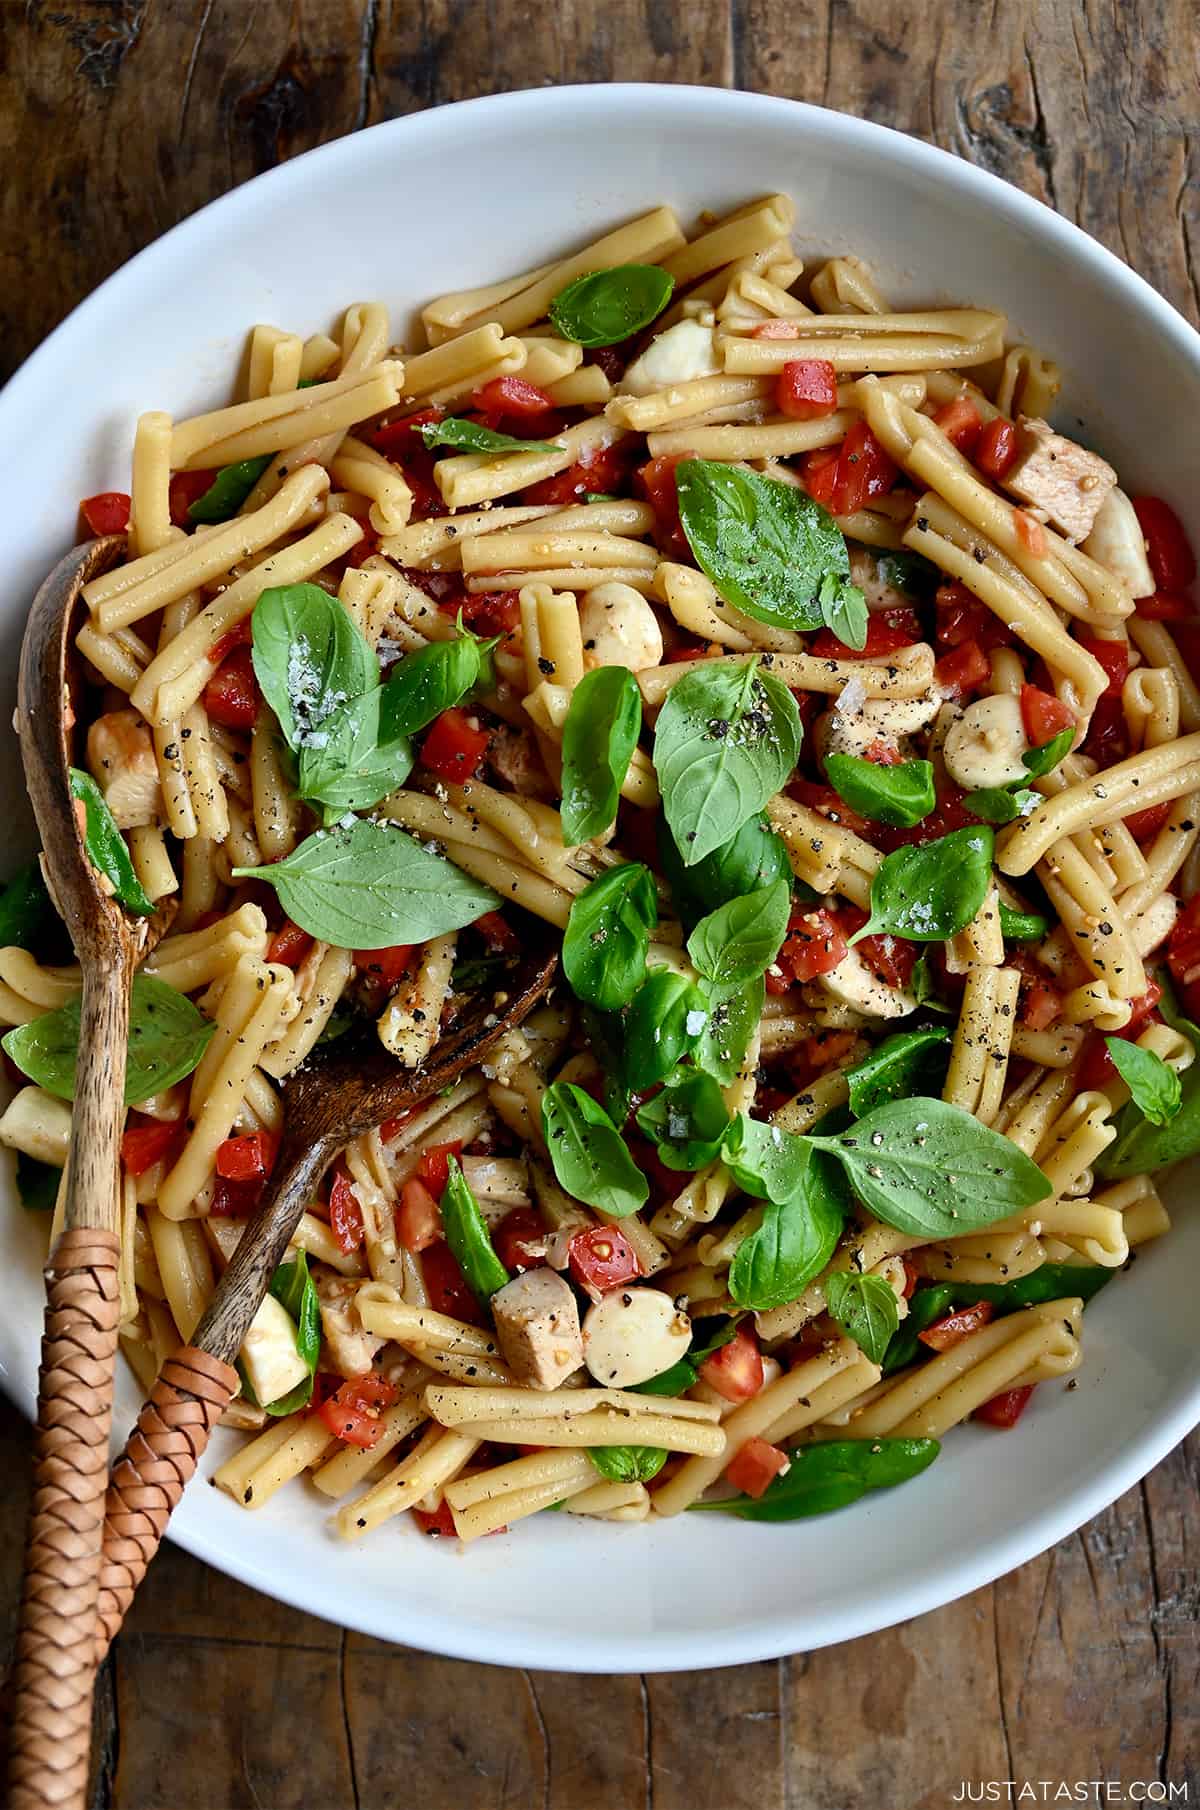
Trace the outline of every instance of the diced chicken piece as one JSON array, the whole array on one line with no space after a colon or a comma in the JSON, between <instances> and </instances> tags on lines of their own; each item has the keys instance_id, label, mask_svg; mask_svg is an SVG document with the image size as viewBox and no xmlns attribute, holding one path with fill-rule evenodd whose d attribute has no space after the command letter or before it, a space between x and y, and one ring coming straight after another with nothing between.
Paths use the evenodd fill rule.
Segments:
<instances>
[{"instance_id":1,"label":"diced chicken piece","mask_svg":"<svg viewBox=\"0 0 1200 1810\"><path fill-rule=\"evenodd\" d=\"M1005 488L1022 501L1044 511L1051 524L1076 543L1089 537L1105 498L1117 482L1117 473L1102 458L1054 431L1045 420L1021 416L1018 421L1018 455L1002 481Z\"/></svg>"},{"instance_id":2,"label":"diced chicken piece","mask_svg":"<svg viewBox=\"0 0 1200 1810\"><path fill-rule=\"evenodd\" d=\"M62 1167L66 1162L71 1134L71 1109L69 1104L32 1085L23 1087L12 1099L0 1119L0 1142L39 1161Z\"/></svg>"},{"instance_id":3,"label":"diced chicken piece","mask_svg":"<svg viewBox=\"0 0 1200 1810\"><path fill-rule=\"evenodd\" d=\"M523 1158L463 1155L460 1159L463 1176L480 1205L508 1209L529 1207L530 1202L527 1165Z\"/></svg>"},{"instance_id":4,"label":"diced chicken piece","mask_svg":"<svg viewBox=\"0 0 1200 1810\"><path fill-rule=\"evenodd\" d=\"M663 636L657 616L648 601L630 585L614 581L596 587L586 594L579 609L585 664L590 669L602 666L623 666L635 673L660 664L663 653Z\"/></svg>"},{"instance_id":5,"label":"diced chicken piece","mask_svg":"<svg viewBox=\"0 0 1200 1810\"><path fill-rule=\"evenodd\" d=\"M1029 749L1019 698L1008 693L980 699L970 705L950 727L943 745L943 755L949 777L966 790L1003 787L1030 777L1022 759Z\"/></svg>"},{"instance_id":6,"label":"diced chicken piece","mask_svg":"<svg viewBox=\"0 0 1200 1810\"><path fill-rule=\"evenodd\" d=\"M282 1305L273 1295L266 1295L246 1332L240 1354L241 1360L255 1396L262 1405L271 1404L286 1395L308 1376L307 1364L297 1349L295 1324Z\"/></svg>"},{"instance_id":7,"label":"diced chicken piece","mask_svg":"<svg viewBox=\"0 0 1200 1810\"><path fill-rule=\"evenodd\" d=\"M490 1300L497 1338L503 1358L519 1382L540 1390L554 1390L582 1366L583 1346L575 1295L563 1278L548 1268L535 1268L520 1275L501 1288Z\"/></svg>"},{"instance_id":8,"label":"diced chicken piece","mask_svg":"<svg viewBox=\"0 0 1200 1810\"><path fill-rule=\"evenodd\" d=\"M645 351L626 370L620 384L621 393L647 395L675 385L718 374L721 368L712 326L696 319L683 319L655 337Z\"/></svg>"},{"instance_id":9,"label":"diced chicken piece","mask_svg":"<svg viewBox=\"0 0 1200 1810\"><path fill-rule=\"evenodd\" d=\"M213 1216L210 1212L201 1222L208 1239L224 1265L231 1260L250 1221L222 1216Z\"/></svg>"},{"instance_id":10,"label":"diced chicken piece","mask_svg":"<svg viewBox=\"0 0 1200 1810\"><path fill-rule=\"evenodd\" d=\"M384 1337L370 1333L362 1326L355 1300L359 1282L315 1267L313 1276L319 1300L323 1334L335 1369L345 1377L364 1375L371 1369L375 1358L386 1342Z\"/></svg>"},{"instance_id":11,"label":"diced chicken piece","mask_svg":"<svg viewBox=\"0 0 1200 1810\"><path fill-rule=\"evenodd\" d=\"M850 949L840 964L816 981L805 986L802 993L806 1003L819 1007L831 998L869 1017L891 1019L907 1015L917 1009L917 998L900 988L889 986L875 975L855 949Z\"/></svg>"},{"instance_id":12,"label":"diced chicken piece","mask_svg":"<svg viewBox=\"0 0 1200 1810\"><path fill-rule=\"evenodd\" d=\"M558 792L548 776L532 731L501 723L492 731L487 760L494 772L516 793L544 800L557 800Z\"/></svg>"},{"instance_id":13,"label":"diced chicken piece","mask_svg":"<svg viewBox=\"0 0 1200 1810\"><path fill-rule=\"evenodd\" d=\"M830 752L862 757L875 743L909 757L905 738L928 726L938 714L943 699L937 690L908 699L867 699L855 709L842 708L837 705L817 720L813 730L815 745L822 759Z\"/></svg>"},{"instance_id":14,"label":"diced chicken piece","mask_svg":"<svg viewBox=\"0 0 1200 1810\"><path fill-rule=\"evenodd\" d=\"M603 1386L621 1388L634 1386L666 1371L686 1353L691 1339L691 1321L671 1296L660 1290L638 1287L612 1289L587 1311L583 1328L584 1360L593 1378Z\"/></svg>"},{"instance_id":15,"label":"diced chicken piece","mask_svg":"<svg viewBox=\"0 0 1200 1810\"><path fill-rule=\"evenodd\" d=\"M149 727L135 710L125 708L102 715L90 726L87 739L88 765L119 828L124 829L153 825L158 819L162 804L158 767Z\"/></svg>"},{"instance_id":16,"label":"diced chicken piece","mask_svg":"<svg viewBox=\"0 0 1200 1810\"><path fill-rule=\"evenodd\" d=\"M1147 559L1145 537L1130 499L1118 486L1107 492L1089 536L1083 545L1083 551L1123 582L1134 599L1152 594L1156 587Z\"/></svg>"},{"instance_id":17,"label":"diced chicken piece","mask_svg":"<svg viewBox=\"0 0 1200 1810\"><path fill-rule=\"evenodd\" d=\"M884 579L878 557L871 550L855 548L850 551L850 580L863 591L868 610L875 612L912 607L912 597Z\"/></svg>"}]
</instances>

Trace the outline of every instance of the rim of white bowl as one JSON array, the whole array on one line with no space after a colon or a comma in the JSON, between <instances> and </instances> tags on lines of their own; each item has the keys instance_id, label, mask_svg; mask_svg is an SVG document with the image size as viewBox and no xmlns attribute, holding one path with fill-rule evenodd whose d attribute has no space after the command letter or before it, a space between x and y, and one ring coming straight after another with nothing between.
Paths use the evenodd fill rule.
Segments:
<instances>
[{"instance_id":1,"label":"rim of white bowl","mask_svg":"<svg viewBox=\"0 0 1200 1810\"><path fill-rule=\"evenodd\" d=\"M65 343L97 326L136 281L140 268L164 258L178 235L218 234L289 189L302 189L313 162L353 164L364 155L363 146L393 139L433 141L453 133L464 112L505 116L537 111L552 120L560 111L568 131L584 115L613 113L652 100L665 130L721 112L728 117L778 118L783 131L806 119L836 145L867 145L979 202L984 210L1020 225L1090 273L1128 305L1147 315L1200 375L1200 334L1141 276L1078 226L1002 179L943 150L889 127L807 103L732 89L649 83L572 84L477 97L391 120L319 146L250 180L187 217L116 270L69 314L19 368L0 395L0 424ZM424 1615L406 1629L407 1643L432 1653L487 1663L592 1673L705 1669L772 1658L857 1638L938 1608L1001 1577L1066 1538L1140 1480L1200 1422L1200 1378L1177 1385L1152 1423L1115 1456L1101 1456L1069 1485L1054 1506L1023 1520L945 1570L931 1567L917 1583L897 1583L884 1598L829 1613L816 1634L795 1611L722 1632L718 1650L696 1650L704 1636L671 1632L589 1636L586 1651L578 1630L557 1637L552 1628L498 1627L455 1612L451 1622ZM310 1577L303 1592L291 1589L287 1579L206 1532L172 1523L168 1538L235 1579L295 1608L347 1626L335 1585ZM368 1635L395 1643L395 1627L355 1597L353 1625ZM28 1414L33 1404L27 1396L17 1402Z\"/></svg>"}]
</instances>

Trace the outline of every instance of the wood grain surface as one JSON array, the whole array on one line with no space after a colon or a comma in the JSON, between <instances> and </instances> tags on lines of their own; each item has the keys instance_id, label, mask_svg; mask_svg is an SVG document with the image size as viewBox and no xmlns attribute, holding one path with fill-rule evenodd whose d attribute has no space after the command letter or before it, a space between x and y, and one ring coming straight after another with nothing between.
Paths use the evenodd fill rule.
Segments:
<instances>
[{"instance_id":1,"label":"wood grain surface","mask_svg":"<svg viewBox=\"0 0 1200 1810\"><path fill-rule=\"evenodd\" d=\"M1200 1439L1194 1438L1081 1533L992 1587L891 1632L782 1662L664 1677L577 1678L456 1664L362 1638L273 1603L168 1547L156 1562L100 1677L91 1801L96 1810L391 1810L769 1810L936 1809L985 1780L1022 1801L1132 1802L1137 1786L1200 1802ZM0 0L0 376L5 375L114 267L212 197L305 149L377 121L475 94L564 82L642 79L747 87L838 107L918 134L1007 178L1075 220L1140 270L1192 321L1200 320L1200 194L1188 184L1200 130L1200 20L1188 0L655 0L261 0ZM6 1634L13 1628L30 1447L27 1428L7 1406L0 1410L0 1586Z\"/></svg>"}]
</instances>

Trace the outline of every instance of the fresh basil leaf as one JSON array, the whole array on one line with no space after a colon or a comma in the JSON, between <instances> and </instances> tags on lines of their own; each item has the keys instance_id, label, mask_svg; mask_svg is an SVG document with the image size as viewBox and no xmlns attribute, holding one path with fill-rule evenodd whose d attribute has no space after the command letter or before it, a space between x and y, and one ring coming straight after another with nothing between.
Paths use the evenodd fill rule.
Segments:
<instances>
[{"instance_id":1,"label":"fresh basil leaf","mask_svg":"<svg viewBox=\"0 0 1200 1810\"><path fill-rule=\"evenodd\" d=\"M765 998L765 980L760 976L747 983L735 983L727 986L705 981L701 983L700 990L708 1009L709 1017L691 1058L696 1067L711 1075L723 1086L730 1085L739 1072L751 1040L761 1021Z\"/></svg>"},{"instance_id":2,"label":"fresh basil leaf","mask_svg":"<svg viewBox=\"0 0 1200 1810\"><path fill-rule=\"evenodd\" d=\"M390 736L414 735L434 721L443 712L462 702L480 683L483 657L492 644L483 642L465 631L454 638L406 653L392 668L382 688L381 714Z\"/></svg>"},{"instance_id":3,"label":"fresh basil leaf","mask_svg":"<svg viewBox=\"0 0 1200 1810\"><path fill-rule=\"evenodd\" d=\"M1180 1076L1152 1051L1115 1036L1107 1036L1105 1042L1118 1073L1131 1090L1132 1102L1150 1123L1158 1127L1166 1126L1179 1112L1182 1104L1182 1088Z\"/></svg>"},{"instance_id":4,"label":"fresh basil leaf","mask_svg":"<svg viewBox=\"0 0 1200 1810\"><path fill-rule=\"evenodd\" d=\"M319 1298L307 1265L306 1253L301 1249L294 1261L278 1266L269 1285L269 1293L278 1300L295 1324L297 1352L309 1368L309 1376L284 1396L271 1403L261 1404L272 1417L283 1417L296 1411L311 1399L314 1378L321 1347L321 1322Z\"/></svg>"},{"instance_id":5,"label":"fresh basil leaf","mask_svg":"<svg viewBox=\"0 0 1200 1810\"><path fill-rule=\"evenodd\" d=\"M919 601L932 601L938 587L944 582L942 571L921 555L900 550L881 553L876 560L876 574L881 583L903 592Z\"/></svg>"},{"instance_id":6,"label":"fresh basil leaf","mask_svg":"<svg viewBox=\"0 0 1200 1810\"><path fill-rule=\"evenodd\" d=\"M571 1083L556 1082L546 1089L542 1104L543 1131L556 1178L566 1193L612 1218L622 1218L638 1210L648 1198L648 1185L607 1113L585 1091Z\"/></svg>"},{"instance_id":7,"label":"fresh basil leaf","mask_svg":"<svg viewBox=\"0 0 1200 1810\"><path fill-rule=\"evenodd\" d=\"M1004 787L992 787L974 791L964 796L963 805L975 816L993 825L1005 825L1029 813L1043 802L1042 795L1028 788L1014 790Z\"/></svg>"},{"instance_id":8,"label":"fresh basil leaf","mask_svg":"<svg viewBox=\"0 0 1200 1810\"><path fill-rule=\"evenodd\" d=\"M881 1363L891 1338L899 1326L899 1310L895 1292L884 1277L833 1271L825 1283L826 1303L831 1316L873 1363Z\"/></svg>"},{"instance_id":9,"label":"fresh basil leaf","mask_svg":"<svg viewBox=\"0 0 1200 1810\"><path fill-rule=\"evenodd\" d=\"M951 1036L947 1030L933 1027L893 1034L873 1049L869 1056L847 1071L850 1109L858 1119L887 1102L933 1093L941 1087L948 1065Z\"/></svg>"},{"instance_id":10,"label":"fresh basil leaf","mask_svg":"<svg viewBox=\"0 0 1200 1810\"><path fill-rule=\"evenodd\" d=\"M790 631L818 628L825 617L821 599L825 579L849 581L849 558L845 541L833 518L801 488L724 462L690 459L679 462L675 472L681 524L694 556L723 599L756 620Z\"/></svg>"},{"instance_id":11,"label":"fresh basil leaf","mask_svg":"<svg viewBox=\"0 0 1200 1810\"><path fill-rule=\"evenodd\" d=\"M917 961L911 975L908 989L920 1007L925 1010L955 1017L959 1016L957 1007L946 1002L938 996L935 980L928 955L922 955Z\"/></svg>"},{"instance_id":12,"label":"fresh basil leaf","mask_svg":"<svg viewBox=\"0 0 1200 1810\"><path fill-rule=\"evenodd\" d=\"M258 877L274 887L288 917L315 938L348 949L372 949L419 943L472 922L501 904L499 897L443 857L429 852L404 831L367 819L328 831L317 831L282 860L262 867L233 869L234 878Z\"/></svg>"},{"instance_id":13,"label":"fresh basil leaf","mask_svg":"<svg viewBox=\"0 0 1200 1810\"><path fill-rule=\"evenodd\" d=\"M884 857L872 880L870 895L871 916L866 924L849 939L851 946L867 935L887 933L924 943L946 940L964 929L979 911L991 883L994 837L990 828L962 829L928 843L903 847Z\"/></svg>"},{"instance_id":14,"label":"fresh basil leaf","mask_svg":"<svg viewBox=\"0 0 1200 1810\"><path fill-rule=\"evenodd\" d=\"M887 1376L928 1354L929 1348L921 1343L918 1335L945 1316L957 1302L954 1285L942 1283L916 1289L909 1302L907 1315L890 1340L881 1362L883 1374ZM974 1295L969 1306L981 1297Z\"/></svg>"},{"instance_id":15,"label":"fresh basil leaf","mask_svg":"<svg viewBox=\"0 0 1200 1810\"><path fill-rule=\"evenodd\" d=\"M1155 977L1161 989L1158 1009L1164 1021L1189 1039L1200 1054L1200 1027L1183 1015L1175 993L1169 969L1162 967L1156 970Z\"/></svg>"},{"instance_id":16,"label":"fresh basil leaf","mask_svg":"<svg viewBox=\"0 0 1200 1810\"><path fill-rule=\"evenodd\" d=\"M1053 1189L1040 1169L1013 1143L960 1108L930 1097L889 1102L863 1117L849 1130L831 1137L810 1137L808 1141L838 1159L855 1194L878 1219L914 1236L938 1239L962 1235L1050 1197Z\"/></svg>"},{"instance_id":17,"label":"fresh basil leaf","mask_svg":"<svg viewBox=\"0 0 1200 1810\"><path fill-rule=\"evenodd\" d=\"M199 1062L216 1028L184 995L149 974L137 974L132 985L124 1100L132 1106L189 1075ZM46 1091L64 1100L74 1099L75 1069L80 1030L81 1001L77 997L62 1007L6 1032L0 1043L19 1069Z\"/></svg>"},{"instance_id":18,"label":"fresh basil leaf","mask_svg":"<svg viewBox=\"0 0 1200 1810\"><path fill-rule=\"evenodd\" d=\"M96 782L90 774L75 768L69 768L71 796L82 801L85 809L84 843L88 858L97 871L109 881L113 896L127 909L139 915L152 915L155 908L137 877L127 844Z\"/></svg>"},{"instance_id":19,"label":"fresh basil leaf","mask_svg":"<svg viewBox=\"0 0 1200 1810\"><path fill-rule=\"evenodd\" d=\"M583 494L583 503L590 504L622 500L617 493L610 493L586 491Z\"/></svg>"},{"instance_id":20,"label":"fresh basil leaf","mask_svg":"<svg viewBox=\"0 0 1200 1810\"><path fill-rule=\"evenodd\" d=\"M845 1198L835 1168L806 1142L807 1159L799 1189L785 1202L767 1201L760 1226L741 1243L729 1271L729 1293L739 1305L757 1312L782 1306L796 1299L828 1263L838 1243L845 1220Z\"/></svg>"},{"instance_id":21,"label":"fresh basil leaf","mask_svg":"<svg viewBox=\"0 0 1200 1810\"><path fill-rule=\"evenodd\" d=\"M573 692L562 735L562 774L561 797L562 840L569 848L602 834L616 818L620 794L640 732L642 717L641 696L633 673L622 666L603 666L585 675Z\"/></svg>"},{"instance_id":22,"label":"fresh basil leaf","mask_svg":"<svg viewBox=\"0 0 1200 1810\"><path fill-rule=\"evenodd\" d=\"M750 1195L780 1204L787 1202L804 1189L812 1156L811 1147L805 1139L774 1125L753 1119L747 1113L738 1113L725 1135L722 1152L724 1162L737 1185Z\"/></svg>"},{"instance_id":23,"label":"fresh basil leaf","mask_svg":"<svg viewBox=\"0 0 1200 1810\"><path fill-rule=\"evenodd\" d=\"M1047 917L1034 913L1023 913L1009 907L1001 900L999 904L999 914L1002 936L1007 940L1021 942L1042 940L1049 932L1050 926Z\"/></svg>"},{"instance_id":24,"label":"fresh basil leaf","mask_svg":"<svg viewBox=\"0 0 1200 1810\"><path fill-rule=\"evenodd\" d=\"M235 516L271 462L274 454L267 454L241 461L218 469L209 488L187 507L190 522L208 524L225 522Z\"/></svg>"},{"instance_id":25,"label":"fresh basil leaf","mask_svg":"<svg viewBox=\"0 0 1200 1810\"><path fill-rule=\"evenodd\" d=\"M624 1021L618 1011L605 1012L585 1004L580 1006L580 1020L588 1044L600 1067L604 1082L604 1106L614 1124L623 1127L628 1117L631 1104L630 1094L624 1083Z\"/></svg>"},{"instance_id":26,"label":"fresh basil leaf","mask_svg":"<svg viewBox=\"0 0 1200 1810\"><path fill-rule=\"evenodd\" d=\"M700 920L688 939L687 950L700 976L722 987L752 981L773 963L787 933L791 904L790 880L779 879L767 887L728 902Z\"/></svg>"},{"instance_id":27,"label":"fresh basil leaf","mask_svg":"<svg viewBox=\"0 0 1200 1810\"><path fill-rule=\"evenodd\" d=\"M16 1159L16 1184L21 1206L30 1211L53 1211L56 1205L63 1169L32 1157L20 1150Z\"/></svg>"},{"instance_id":28,"label":"fresh basil leaf","mask_svg":"<svg viewBox=\"0 0 1200 1810\"><path fill-rule=\"evenodd\" d=\"M1118 1270L1081 1264L1045 1263L1036 1270L1012 1282L1000 1284L942 1283L918 1287L910 1300L908 1313L889 1343L882 1365L885 1376L926 1355L928 1349L918 1340L918 1335L954 1309L988 1301L995 1307L996 1317L1004 1317L1027 1307L1054 1300L1079 1297L1086 1303L1117 1274Z\"/></svg>"},{"instance_id":29,"label":"fresh basil leaf","mask_svg":"<svg viewBox=\"0 0 1200 1810\"><path fill-rule=\"evenodd\" d=\"M669 1455L665 1449L646 1446L604 1446L586 1448L589 1459L602 1477L610 1480L624 1482L648 1482L658 1475Z\"/></svg>"},{"instance_id":30,"label":"fresh basil leaf","mask_svg":"<svg viewBox=\"0 0 1200 1810\"><path fill-rule=\"evenodd\" d=\"M665 1371L631 1388L638 1392L662 1396L679 1396L696 1383L700 1367L707 1357L731 1342L737 1332L738 1318L730 1318L717 1335L703 1344L693 1343L688 1353Z\"/></svg>"},{"instance_id":31,"label":"fresh basil leaf","mask_svg":"<svg viewBox=\"0 0 1200 1810\"><path fill-rule=\"evenodd\" d=\"M829 574L822 581L818 595L822 622L842 644L856 651L861 651L865 648L868 636L869 614L863 591L845 578Z\"/></svg>"},{"instance_id":32,"label":"fresh basil leaf","mask_svg":"<svg viewBox=\"0 0 1200 1810\"><path fill-rule=\"evenodd\" d=\"M483 1305L487 1305L494 1294L510 1280L509 1273L495 1252L486 1223L456 1157L449 1157L447 1182L441 1198L440 1213L448 1246L472 1290Z\"/></svg>"},{"instance_id":33,"label":"fresh basil leaf","mask_svg":"<svg viewBox=\"0 0 1200 1810\"><path fill-rule=\"evenodd\" d=\"M567 979L578 999L608 1012L627 1004L644 979L651 931L657 922L657 902L653 880L647 868L639 863L628 863L609 870L590 884L572 903L562 945L562 966Z\"/></svg>"},{"instance_id":34,"label":"fresh basil leaf","mask_svg":"<svg viewBox=\"0 0 1200 1810\"><path fill-rule=\"evenodd\" d=\"M665 1079L692 1049L708 1022L707 1004L693 981L671 969L659 968L648 975L631 1002L625 1018L623 1080L627 1092L640 1092Z\"/></svg>"},{"instance_id":35,"label":"fresh basil leaf","mask_svg":"<svg viewBox=\"0 0 1200 1810\"><path fill-rule=\"evenodd\" d=\"M747 820L731 839L691 866L685 865L662 815L657 818L657 837L661 871L666 877L679 917L689 932L699 919L726 902L763 889L782 879L795 886L786 845L780 835L772 829L765 816L757 815Z\"/></svg>"},{"instance_id":36,"label":"fresh basil leaf","mask_svg":"<svg viewBox=\"0 0 1200 1810\"><path fill-rule=\"evenodd\" d=\"M559 333L566 339L590 349L618 344L644 329L663 312L674 290L674 278L657 266L632 263L590 273L573 280L556 295L548 306L548 316Z\"/></svg>"},{"instance_id":37,"label":"fresh basil leaf","mask_svg":"<svg viewBox=\"0 0 1200 1810\"><path fill-rule=\"evenodd\" d=\"M351 1029L355 1021L355 1014L348 1011L334 1010L316 1041L317 1047L334 1041Z\"/></svg>"},{"instance_id":38,"label":"fresh basil leaf","mask_svg":"<svg viewBox=\"0 0 1200 1810\"><path fill-rule=\"evenodd\" d=\"M16 946L25 949L33 949L40 943L48 925L56 921L56 913L45 884L39 861L35 859L19 870L0 892L0 948Z\"/></svg>"},{"instance_id":39,"label":"fresh basil leaf","mask_svg":"<svg viewBox=\"0 0 1200 1810\"><path fill-rule=\"evenodd\" d=\"M717 1082L710 1075L694 1070L679 1070L656 1095L637 1109L636 1120L639 1127L654 1142L660 1161L669 1169L692 1173L714 1161L720 1153L722 1140L730 1124L730 1113Z\"/></svg>"},{"instance_id":40,"label":"fresh basil leaf","mask_svg":"<svg viewBox=\"0 0 1200 1810\"><path fill-rule=\"evenodd\" d=\"M472 958L457 961L452 969L450 985L452 992L471 993L496 985L508 965L504 957L497 956Z\"/></svg>"},{"instance_id":41,"label":"fresh basil leaf","mask_svg":"<svg viewBox=\"0 0 1200 1810\"><path fill-rule=\"evenodd\" d=\"M873 1440L848 1440L813 1443L793 1451L789 1469L774 1479L759 1499L742 1495L721 1501L691 1503L691 1509L728 1513L749 1521L781 1523L833 1511L852 1504L871 1490L892 1487L921 1474L939 1455L940 1445L936 1439L884 1438Z\"/></svg>"},{"instance_id":42,"label":"fresh basil leaf","mask_svg":"<svg viewBox=\"0 0 1200 1810\"><path fill-rule=\"evenodd\" d=\"M936 801L933 765L928 760L913 760L889 767L857 756L832 753L826 756L825 769L830 783L845 803L862 816L898 828L910 828L921 822L934 808Z\"/></svg>"},{"instance_id":43,"label":"fresh basil leaf","mask_svg":"<svg viewBox=\"0 0 1200 1810\"><path fill-rule=\"evenodd\" d=\"M1022 757L1022 761L1031 777L1041 777L1056 768L1071 750L1076 734L1075 728L1066 728L1047 743L1027 751Z\"/></svg>"},{"instance_id":44,"label":"fresh basil leaf","mask_svg":"<svg viewBox=\"0 0 1200 1810\"><path fill-rule=\"evenodd\" d=\"M296 752L343 705L379 685L378 659L341 602L316 584L306 582L263 590L252 615L252 658L254 671L265 698L277 717L287 745Z\"/></svg>"},{"instance_id":45,"label":"fresh basil leaf","mask_svg":"<svg viewBox=\"0 0 1200 1810\"><path fill-rule=\"evenodd\" d=\"M704 662L673 685L660 711L655 730L654 757L666 819L685 865L691 867L732 838L747 820L758 815L791 774L799 754L802 734L797 706L790 690L759 667L758 656L734 666Z\"/></svg>"},{"instance_id":46,"label":"fresh basil leaf","mask_svg":"<svg viewBox=\"0 0 1200 1810\"><path fill-rule=\"evenodd\" d=\"M1106 1181L1152 1173L1200 1152L1200 1062L1186 1069L1180 1078L1181 1105L1166 1124L1156 1125L1143 1115L1133 1099L1124 1106L1115 1121L1117 1136L1095 1162L1095 1174Z\"/></svg>"},{"instance_id":47,"label":"fresh basil leaf","mask_svg":"<svg viewBox=\"0 0 1200 1810\"><path fill-rule=\"evenodd\" d=\"M322 804L326 828L338 822L348 812L370 809L405 780L413 767L413 748L407 735L393 733L385 685L344 704L311 735L300 749L297 792L301 799Z\"/></svg>"},{"instance_id":48,"label":"fresh basil leaf","mask_svg":"<svg viewBox=\"0 0 1200 1810\"><path fill-rule=\"evenodd\" d=\"M560 450L556 444L510 436L468 419L449 416L437 422L428 422L420 425L419 432L426 450L444 447L463 451L487 453L552 452Z\"/></svg>"}]
</instances>

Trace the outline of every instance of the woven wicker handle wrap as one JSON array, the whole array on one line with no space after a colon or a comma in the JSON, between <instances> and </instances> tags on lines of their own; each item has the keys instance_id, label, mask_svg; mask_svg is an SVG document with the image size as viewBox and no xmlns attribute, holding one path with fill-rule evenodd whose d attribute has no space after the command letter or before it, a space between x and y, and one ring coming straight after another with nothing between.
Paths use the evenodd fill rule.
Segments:
<instances>
[{"instance_id":1,"label":"woven wicker handle wrap","mask_svg":"<svg viewBox=\"0 0 1200 1810\"><path fill-rule=\"evenodd\" d=\"M88 1777L99 1555L111 1419L111 1384L119 1319L118 1240L111 1232L82 1228L64 1233L46 1270L47 1302L39 1390L39 1425L35 1445L34 1489L14 1673L10 1766L11 1810L36 1810L82 1803Z\"/></svg>"},{"instance_id":2,"label":"woven wicker handle wrap","mask_svg":"<svg viewBox=\"0 0 1200 1810\"><path fill-rule=\"evenodd\" d=\"M233 1368L218 1358L189 1345L167 1361L112 1472L105 1508L98 1614L96 1663L101 1659L119 1627L165 1531L168 1522L207 1445L213 1428L235 1393L240 1379Z\"/></svg>"}]
</instances>

